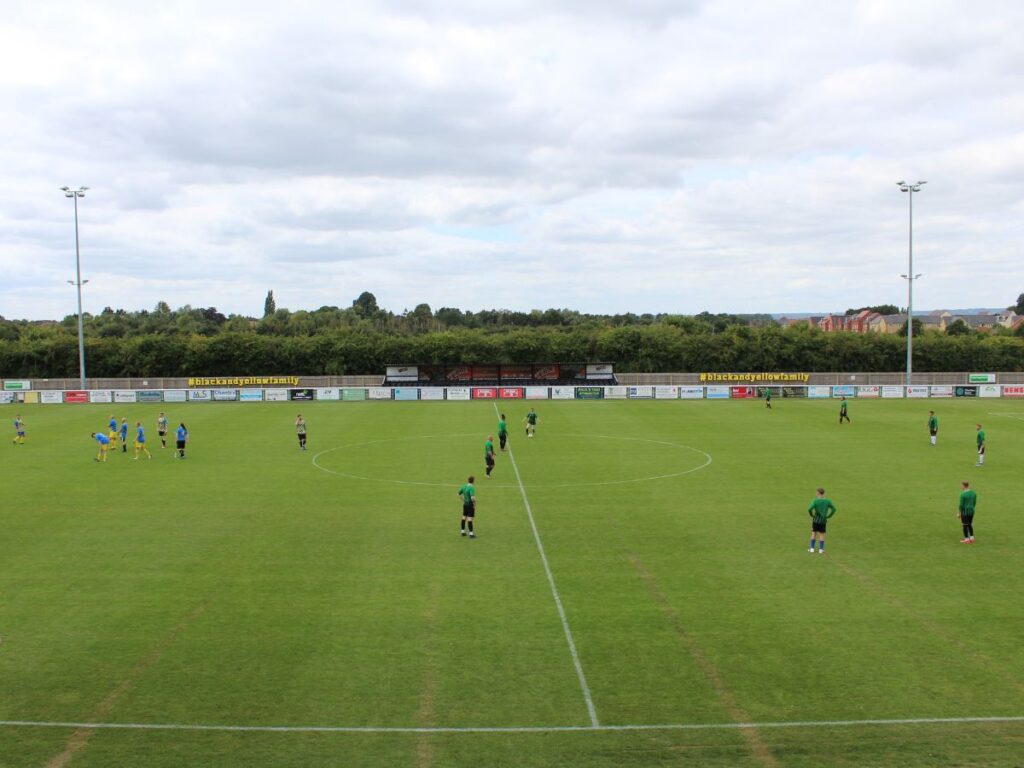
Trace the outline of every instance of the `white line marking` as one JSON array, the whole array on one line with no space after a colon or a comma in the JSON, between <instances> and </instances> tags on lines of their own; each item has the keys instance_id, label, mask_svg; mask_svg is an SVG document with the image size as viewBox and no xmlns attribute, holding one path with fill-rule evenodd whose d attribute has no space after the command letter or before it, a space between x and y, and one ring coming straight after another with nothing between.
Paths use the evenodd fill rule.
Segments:
<instances>
[{"instance_id":1,"label":"white line marking","mask_svg":"<svg viewBox=\"0 0 1024 768\"><path fill-rule=\"evenodd\" d=\"M733 723L652 724L553 726L487 726L451 727L319 726L227 725L195 724L133 723L0 720L0 727L7 727L124 730L202 731L215 732L333 733L556 733L560 732L679 731L843 727L989 723L1024 723L1024 716L989 716L980 717L916 718Z\"/></svg>"},{"instance_id":2,"label":"white line marking","mask_svg":"<svg viewBox=\"0 0 1024 768\"><path fill-rule=\"evenodd\" d=\"M568 483L534 484L534 487L553 488L587 487L638 483L679 477L694 473L708 467L712 462L712 456L705 451L682 444L645 438L610 435L564 434L545 437L545 442L560 438L590 438L641 442L684 449L702 455L705 459L702 464L682 471L652 476L583 483ZM458 488L459 484L422 481L414 481L385 478L376 478L333 469L323 466L319 461L322 456L337 451L369 445L392 442L452 437L473 437L469 434L410 436L382 439L337 446L320 451L312 456L312 463L314 467L329 474L363 481L415 486ZM489 487L516 488L516 485L490 483Z\"/></svg>"},{"instance_id":3,"label":"white line marking","mask_svg":"<svg viewBox=\"0 0 1024 768\"><path fill-rule=\"evenodd\" d=\"M546 555L519 470L510 443L508 453L511 462L540 556L562 624L564 632L578 678L592 727L598 727L599 723L589 687L579 657L565 611L556 586ZM500 416L500 412L495 402L494 407L496 415Z\"/></svg>"}]
</instances>

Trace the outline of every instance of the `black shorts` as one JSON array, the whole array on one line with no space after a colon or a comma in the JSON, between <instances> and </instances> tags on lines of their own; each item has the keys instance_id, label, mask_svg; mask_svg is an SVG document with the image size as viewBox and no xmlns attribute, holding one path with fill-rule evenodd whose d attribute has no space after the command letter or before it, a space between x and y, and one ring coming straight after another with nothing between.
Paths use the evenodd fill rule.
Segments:
<instances>
[{"instance_id":1,"label":"black shorts","mask_svg":"<svg viewBox=\"0 0 1024 768\"><path fill-rule=\"evenodd\" d=\"M485 460L486 466L491 467L495 466L495 460L493 456L489 455L484 458L486 459Z\"/></svg>"},{"instance_id":2,"label":"black shorts","mask_svg":"<svg viewBox=\"0 0 1024 768\"><path fill-rule=\"evenodd\" d=\"M177 449L182 450L184 450L186 446L186 441L182 440L177 440L176 443Z\"/></svg>"},{"instance_id":3,"label":"black shorts","mask_svg":"<svg viewBox=\"0 0 1024 768\"><path fill-rule=\"evenodd\" d=\"M826 534L826 522L818 522L812 521L812 532Z\"/></svg>"},{"instance_id":4,"label":"black shorts","mask_svg":"<svg viewBox=\"0 0 1024 768\"><path fill-rule=\"evenodd\" d=\"M475 517L475 505L471 504L464 504L463 509L462 516L464 517L471 518Z\"/></svg>"},{"instance_id":5,"label":"black shorts","mask_svg":"<svg viewBox=\"0 0 1024 768\"><path fill-rule=\"evenodd\" d=\"M937 428L933 428L935 429L930 429L930 435L932 436L936 436L937 434Z\"/></svg>"},{"instance_id":6,"label":"black shorts","mask_svg":"<svg viewBox=\"0 0 1024 768\"><path fill-rule=\"evenodd\" d=\"M507 442L507 433L503 434L499 434L499 437L500 447L504 448Z\"/></svg>"},{"instance_id":7,"label":"black shorts","mask_svg":"<svg viewBox=\"0 0 1024 768\"><path fill-rule=\"evenodd\" d=\"M960 513L960 519L963 524L972 524L973 522L974 513L972 511L970 514Z\"/></svg>"},{"instance_id":8,"label":"black shorts","mask_svg":"<svg viewBox=\"0 0 1024 768\"><path fill-rule=\"evenodd\" d=\"M985 446L984 444L978 447L978 454L980 455L984 455L985 453Z\"/></svg>"},{"instance_id":9,"label":"black shorts","mask_svg":"<svg viewBox=\"0 0 1024 768\"><path fill-rule=\"evenodd\" d=\"M158 431L158 436L161 438L165 438L167 434L167 432L165 431Z\"/></svg>"}]
</instances>

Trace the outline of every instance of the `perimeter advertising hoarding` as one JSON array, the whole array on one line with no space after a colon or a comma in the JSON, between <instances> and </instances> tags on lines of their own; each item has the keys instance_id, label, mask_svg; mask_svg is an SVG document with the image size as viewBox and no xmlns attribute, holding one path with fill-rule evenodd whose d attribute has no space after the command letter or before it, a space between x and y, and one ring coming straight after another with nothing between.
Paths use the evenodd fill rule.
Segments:
<instances>
[{"instance_id":1,"label":"perimeter advertising hoarding","mask_svg":"<svg viewBox=\"0 0 1024 768\"><path fill-rule=\"evenodd\" d=\"M861 385L857 387L857 392L856 397L861 398L879 398L881 395L881 387L877 385Z\"/></svg>"},{"instance_id":2,"label":"perimeter advertising hoarding","mask_svg":"<svg viewBox=\"0 0 1024 768\"><path fill-rule=\"evenodd\" d=\"M401 401L414 401L419 399L419 389L415 387L396 387L394 390L394 399Z\"/></svg>"},{"instance_id":3,"label":"perimeter advertising hoarding","mask_svg":"<svg viewBox=\"0 0 1024 768\"><path fill-rule=\"evenodd\" d=\"M586 364L586 378L589 380L609 380L613 378L613 368L611 364Z\"/></svg>"},{"instance_id":4,"label":"perimeter advertising hoarding","mask_svg":"<svg viewBox=\"0 0 1024 768\"><path fill-rule=\"evenodd\" d=\"M264 393L262 389L244 389L240 391L239 400L241 402L262 402L264 398Z\"/></svg>"},{"instance_id":5,"label":"perimeter advertising hoarding","mask_svg":"<svg viewBox=\"0 0 1024 768\"><path fill-rule=\"evenodd\" d=\"M471 399L471 390L467 387L449 387L446 391L447 400L454 401L467 401Z\"/></svg>"},{"instance_id":6,"label":"perimeter advertising hoarding","mask_svg":"<svg viewBox=\"0 0 1024 768\"><path fill-rule=\"evenodd\" d=\"M31 381L25 380L4 380L3 387L4 391L23 391L31 389Z\"/></svg>"},{"instance_id":7,"label":"perimeter advertising hoarding","mask_svg":"<svg viewBox=\"0 0 1024 768\"><path fill-rule=\"evenodd\" d=\"M118 390L113 392L113 401L116 403L133 403L137 402L136 392L133 390Z\"/></svg>"},{"instance_id":8,"label":"perimeter advertising hoarding","mask_svg":"<svg viewBox=\"0 0 1024 768\"><path fill-rule=\"evenodd\" d=\"M660 385L654 387L654 395L655 399L678 399L679 395L679 390L678 386L670 385Z\"/></svg>"},{"instance_id":9,"label":"perimeter advertising hoarding","mask_svg":"<svg viewBox=\"0 0 1024 768\"><path fill-rule=\"evenodd\" d=\"M387 366L386 371L386 376L388 380L397 381L405 381L416 382L418 379L418 366Z\"/></svg>"},{"instance_id":10,"label":"perimeter advertising hoarding","mask_svg":"<svg viewBox=\"0 0 1024 768\"><path fill-rule=\"evenodd\" d=\"M832 398L852 397L856 397L856 387L853 385L837 385L832 387Z\"/></svg>"},{"instance_id":11,"label":"perimeter advertising hoarding","mask_svg":"<svg viewBox=\"0 0 1024 768\"><path fill-rule=\"evenodd\" d=\"M650 399L654 397L654 388L651 386L630 386L628 389L628 397L631 399Z\"/></svg>"},{"instance_id":12,"label":"perimeter advertising hoarding","mask_svg":"<svg viewBox=\"0 0 1024 768\"><path fill-rule=\"evenodd\" d=\"M978 386L978 396L984 398L996 398L1000 397L1000 385L994 384L984 384Z\"/></svg>"},{"instance_id":13,"label":"perimeter advertising hoarding","mask_svg":"<svg viewBox=\"0 0 1024 768\"><path fill-rule=\"evenodd\" d=\"M925 398L929 397L929 387L925 385L911 385L906 387L906 396L909 398Z\"/></svg>"},{"instance_id":14,"label":"perimeter advertising hoarding","mask_svg":"<svg viewBox=\"0 0 1024 768\"><path fill-rule=\"evenodd\" d=\"M318 388L315 390L316 400L332 401L336 401L340 400L341 394L339 389L331 387L332 388Z\"/></svg>"},{"instance_id":15,"label":"perimeter advertising hoarding","mask_svg":"<svg viewBox=\"0 0 1024 768\"><path fill-rule=\"evenodd\" d=\"M576 399L592 400L597 399L603 399L604 393L604 388L599 386L581 386L575 388L575 395Z\"/></svg>"},{"instance_id":16,"label":"perimeter advertising hoarding","mask_svg":"<svg viewBox=\"0 0 1024 768\"><path fill-rule=\"evenodd\" d=\"M555 399L562 400L575 398L575 389L571 386L556 386L551 388L551 399Z\"/></svg>"},{"instance_id":17,"label":"perimeter advertising hoarding","mask_svg":"<svg viewBox=\"0 0 1024 768\"><path fill-rule=\"evenodd\" d=\"M476 387L472 389L472 399L495 399L497 396L497 388L491 387Z\"/></svg>"},{"instance_id":18,"label":"perimeter advertising hoarding","mask_svg":"<svg viewBox=\"0 0 1024 768\"><path fill-rule=\"evenodd\" d=\"M212 401L212 394L211 390L188 390L188 400L191 402L208 402Z\"/></svg>"},{"instance_id":19,"label":"perimeter advertising hoarding","mask_svg":"<svg viewBox=\"0 0 1024 768\"><path fill-rule=\"evenodd\" d=\"M161 402L163 399L163 393L159 390L139 390L137 393L137 402L144 403Z\"/></svg>"},{"instance_id":20,"label":"perimeter advertising hoarding","mask_svg":"<svg viewBox=\"0 0 1024 768\"><path fill-rule=\"evenodd\" d=\"M286 389L266 389L264 392L264 400L268 402L287 402L289 398L289 391Z\"/></svg>"},{"instance_id":21,"label":"perimeter advertising hoarding","mask_svg":"<svg viewBox=\"0 0 1024 768\"><path fill-rule=\"evenodd\" d=\"M388 400L392 399L392 392L391 388L381 387L370 387L367 391L368 399L373 400Z\"/></svg>"},{"instance_id":22,"label":"perimeter advertising hoarding","mask_svg":"<svg viewBox=\"0 0 1024 768\"><path fill-rule=\"evenodd\" d=\"M103 390L94 390L89 392L89 403L112 403L113 399L111 391Z\"/></svg>"},{"instance_id":23,"label":"perimeter advertising hoarding","mask_svg":"<svg viewBox=\"0 0 1024 768\"><path fill-rule=\"evenodd\" d=\"M609 386L605 388L605 399L624 399L628 397L628 388L624 386Z\"/></svg>"},{"instance_id":24,"label":"perimeter advertising hoarding","mask_svg":"<svg viewBox=\"0 0 1024 768\"><path fill-rule=\"evenodd\" d=\"M363 401L367 399L367 391L363 388L343 388L341 391L341 397L343 401Z\"/></svg>"},{"instance_id":25,"label":"perimeter advertising hoarding","mask_svg":"<svg viewBox=\"0 0 1024 768\"><path fill-rule=\"evenodd\" d=\"M808 388L807 397L813 399L820 399L831 398L831 386L827 385L810 385Z\"/></svg>"},{"instance_id":26,"label":"perimeter advertising hoarding","mask_svg":"<svg viewBox=\"0 0 1024 768\"><path fill-rule=\"evenodd\" d=\"M732 386L730 389L730 398L735 399L752 399L758 396L755 386Z\"/></svg>"},{"instance_id":27,"label":"perimeter advertising hoarding","mask_svg":"<svg viewBox=\"0 0 1024 768\"><path fill-rule=\"evenodd\" d=\"M996 381L996 375L993 373L970 373L968 380L970 384L994 384Z\"/></svg>"},{"instance_id":28,"label":"perimeter advertising hoarding","mask_svg":"<svg viewBox=\"0 0 1024 768\"><path fill-rule=\"evenodd\" d=\"M62 403L62 392L58 390L45 390L40 392L40 402L44 404L58 404ZM11 393L11 400L14 399L13 393Z\"/></svg>"},{"instance_id":29,"label":"perimeter advertising hoarding","mask_svg":"<svg viewBox=\"0 0 1024 768\"><path fill-rule=\"evenodd\" d=\"M39 393L35 391L26 391L19 394L23 398L23 402L27 404L35 404L39 403Z\"/></svg>"},{"instance_id":30,"label":"perimeter advertising hoarding","mask_svg":"<svg viewBox=\"0 0 1024 768\"><path fill-rule=\"evenodd\" d=\"M549 398L549 391L548 387L530 386L532 387L526 387L525 394L525 399L532 400L543 399L545 400Z\"/></svg>"},{"instance_id":31,"label":"perimeter advertising hoarding","mask_svg":"<svg viewBox=\"0 0 1024 768\"><path fill-rule=\"evenodd\" d=\"M953 397L953 386L941 385L933 385L929 387L930 397L935 397L946 398Z\"/></svg>"},{"instance_id":32,"label":"perimeter advertising hoarding","mask_svg":"<svg viewBox=\"0 0 1024 768\"><path fill-rule=\"evenodd\" d=\"M560 365L543 365L541 366L535 366L533 373L533 378L537 380L557 380L560 376Z\"/></svg>"},{"instance_id":33,"label":"perimeter advertising hoarding","mask_svg":"<svg viewBox=\"0 0 1024 768\"><path fill-rule=\"evenodd\" d=\"M524 399L524 388L520 387L504 387L499 389L499 397L502 399Z\"/></svg>"},{"instance_id":34,"label":"perimeter advertising hoarding","mask_svg":"<svg viewBox=\"0 0 1024 768\"><path fill-rule=\"evenodd\" d=\"M87 403L89 400L88 392L81 390L64 391L64 403Z\"/></svg>"},{"instance_id":35,"label":"perimeter advertising hoarding","mask_svg":"<svg viewBox=\"0 0 1024 768\"><path fill-rule=\"evenodd\" d=\"M900 385L882 385L881 390L881 396L883 399L892 398L903 398L904 394L904 388Z\"/></svg>"},{"instance_id":36,"label":"perimeter advertising hoarding","mask_svg":"<svg viewBox=\"0 0 1024 768\"><path fill-rule=\"evenodd\" d=\"M471 366L458 366L456 367L448 368L445 375L446 381L456 382L469 381L472 376Z\"/></svg>"},{"instance_id":37,"label":"perimeter advertising hoarding","mask_svg":"<svg viewBox=\"0 0 1024 768\"><path fill-rule=\"evenodd\" d=\"M238 398L238 390L234 389L214 389L212 392L212 399L215 401L236 401Z\"/></svg>"},{"instance_id":38,"label":"perimeter advertising hoarding","mask_svg":"<svg viewBox=\"0 0 1024 768\"><path fill-rule=\"evenodd\" d=\"M187 390L164 390L163 397L164 402L185 402L187 399Z\"/></svg>"},{"instance_id":39,"label":"perimeter advertising hoarding","mask_svg":"<svg viewBox=\"0 0 1024 768\"><path fill-rule=\"evenodd\" d=\"M16 401L15 393L11 392L4 391L0 391L0 404L10 404ZM60 396L61 392L57 391L57 395Z\"/></svg>"},{"instance_id":40,"label":"perimeter advertising hoarding","mask_svg":"<svg viewBox=\"0 0 1024 768\"><path fill-rule=\"evenodd\" d=\"M1024 385L1002 385L1002 395L1005 397L1024 397Z\"/></svg>"},{"instance_id":41,"label":"perimeter advertising hoarding","mask_svg":"<svg viewBox=\"0 0 1024 768\"><path fill-rule=\"evenodd\" d=\"M682 399L703 399L704 393L704 388L700 386L679 386L679 397Z\"/></svg>"},{"instance_id":42,"label":"perimeter advertising hoarding","mask_svg":"<svg viewBox=\"0 0 1024 768\"><path fill-rule=\"evenodd\" d=\"M781 387L773 388L781 391L781 396L785 398L808 398L808 388L804 386L783 386Z\"/></svg>"},{"instance_id":43,"label":"perimeter advertising hoarding","mask_svg":"<svg viewBox=\"0 0 1024 768\"><path fill-rule=\"evenodd\" d=\"M706 399L729 399L730 390L729 386L725 385L711 385L706 387Z\"/></svg>"},{"instance_id":44,"label":"perimeter advertising hoarding","mask_svg":"<svg viewBox=\"0 0 1024 768\"><path fill-rule=\"evenodd\" d=\"M445 396L445 390L441 387L425 387L420 389L420 400L444 400Z\"/></svg>"},{"instance_id":45,"label":"perimeter advertising hoarding","mask_svg":"<svg viewBox=\"0 0 1024 768\"><path fill-rule=\"evenodd\" d=\"M310 401L314 400L315 392L313 388L294 388L288 390L289 394L289 400L294 401Z\"/></svg>"},{"instance_id":46,"label":"perimeter advertising hoarding","mask_svg":"<svg viewBox=\"0 0 1024 768\"><path fill-rule=\"evenodd\" d=\"M978 388L975 384L970 386L956 386L954 392L955 397L978 397Z\"/></svg>"}]
</instances>

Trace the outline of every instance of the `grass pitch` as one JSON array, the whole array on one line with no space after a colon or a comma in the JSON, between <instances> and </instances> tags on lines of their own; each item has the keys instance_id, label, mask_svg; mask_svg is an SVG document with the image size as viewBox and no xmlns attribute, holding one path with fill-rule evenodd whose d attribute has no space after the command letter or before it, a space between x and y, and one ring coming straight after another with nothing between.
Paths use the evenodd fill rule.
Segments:
<instances>
[{"instance_id":1,"label":"grass pitch","mask_svg":"<svg viewBox=\"0 0 1024 768\"><path fill-rule=\"evenodd\" d=\"M0 766L311 766L315 765L622 766L1018 765L1024 763L1024 520L1021 509L1024 404L1007 401L853 401L850 424L838 425L836 402L775 400L770 412L759 402L538 402L538 436L526 440L520 423L528 403L498 402L510 418L512 455L500 453L493 479L483 477L483 444L498 422L492 402L114 405L116 415L143 421L155 459L135 461L113 450L106 465L96 464L89 432L103 428L112 406L24 406L28 443L4 447L0 594ZM820 484L837 505L825 556L809 555L807 504ZM184 462L159 448L154 421L160 409L189 426L192 440ZM955 503L964 478L979 492L976 545L960 545ZM458 487L470 473L478 478L477 540L458 536ZM988 433L988 464L975 468L974 425L980 421ZM300 410L309 424L309 451L299 452L292 423ZM939 444L930 447L925 424L929 407L940 417ZM91 728L74 724L164 726L168 728Z\"/></svg>"}]
</instances>

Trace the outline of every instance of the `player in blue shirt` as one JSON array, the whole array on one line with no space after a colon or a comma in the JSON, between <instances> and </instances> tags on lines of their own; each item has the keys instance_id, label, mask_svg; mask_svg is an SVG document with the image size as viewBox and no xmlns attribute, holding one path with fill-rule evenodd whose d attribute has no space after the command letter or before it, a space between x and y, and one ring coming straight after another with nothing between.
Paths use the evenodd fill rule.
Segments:
<instances>
[{"instance_id":1,"label":"player in blue shirt","mask_svg":"<svg viewBox=\"0 0 1024 768\"><path fill-rule=\"evenodd\" d=\"M25 425L19 413L15 418L13 422L16 434L15 438L11 442L15 444L24 444L25 440Z\"/></svg>"},{"instance_id":2,"label":"player in blue shirt","mask_svg":"<svg viewBox=\"0 0 1024 768\"><path fill-rule=\"evenodd\" d=\"M122 448L122 452L127 453L127 443L128 423L126 417L123 417L120 425L119 436Z\"/></svg>"},{"instance_id":3,"label":"player in blue shirt","mask_svg":"<svg viewBox=\"0 0 1024 768\"><path fill-rule=\"evenodd\" d=\"M107 454L110 442L110 438L106 435L93 432L90 436L98 443L98 454L94 461L101 462L106 462Z\"/></svg>"},{"instance_id":4,"label":"player in blue shirt","mask_svg":"<svg viewBox=\"0 0 1024 768\"><path fill-rule=\"evenodd\" d=\"M147 447L144 430L140 422L136 422L136 428L137 432L134 447L135 454L132 460L138 460L140 451L145 453L148 459L153 458Z\"/></svg>"},{"instance_id":5,"label":"player in blue shirt","mask_svg":"<svg viewBox=\"0 0 1024 768\"><path fill-rule=\"evenodd\" d=\"M186 446L189 438L187 428L182 421L176 431L176 448L178 457L184 459Z\"/></svg>"},{"instance_id":6,"label":"player in blue shirt","mask_svg":"<svg viewBox=\"0 0 1024 768\"><path fill-rule=\"evenodd\" d=\"M115 416L112 414L108 423L108 437L110 442L113 443L116 449L117 438L118 434L118 424Z\"/></svg>"}]
</instances>

